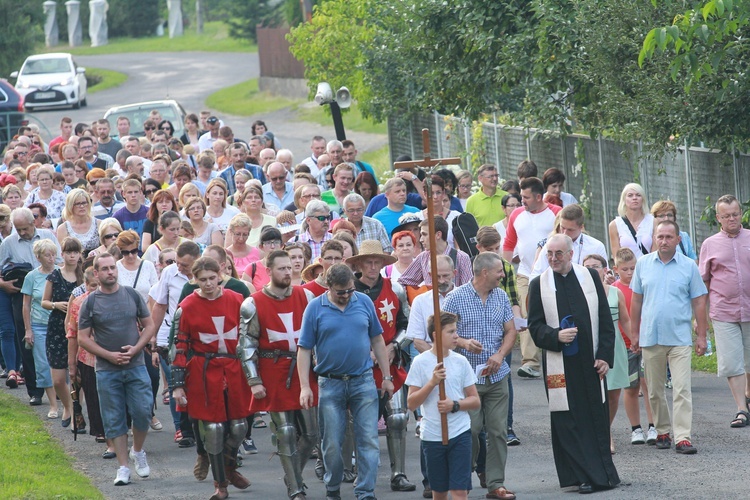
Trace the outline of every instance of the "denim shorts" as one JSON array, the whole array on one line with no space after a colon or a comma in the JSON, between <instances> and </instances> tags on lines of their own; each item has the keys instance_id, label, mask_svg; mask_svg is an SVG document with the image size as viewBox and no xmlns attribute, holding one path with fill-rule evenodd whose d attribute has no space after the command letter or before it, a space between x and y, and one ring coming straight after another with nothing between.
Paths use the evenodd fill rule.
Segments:
<instances>
[{"instance_id":1,"label":"denim shorts","mask_svg":"<svg viewBox=\"0 0 750 500\"><path fill-rule=\"evenodd\" d=\"M471 430L467 431L449 440L448 445L444 445L439 441L422 441L422 448L427 468L427 476L432 490L441 493L453 490L463 490L470 491L472 487L471 465L472 459L472 447Z\"/></svg>"},{"instance_id":2,"label":"denim shorts","mask_svg":"<svg viewBox=\"0 0 750 500\"><path fill-rule=\"evenodd\" d=\"M151 420L151 412L153 404L153 394L150 379L145 364L127 369L115 371L108 371L104 370L96 372L97 391L99 396L101 415L106 437L110 439L125 435L128 430L126 422L126 407L132 419L133 428L142 431L147 431Z\"/></svg>"}]
</instances>

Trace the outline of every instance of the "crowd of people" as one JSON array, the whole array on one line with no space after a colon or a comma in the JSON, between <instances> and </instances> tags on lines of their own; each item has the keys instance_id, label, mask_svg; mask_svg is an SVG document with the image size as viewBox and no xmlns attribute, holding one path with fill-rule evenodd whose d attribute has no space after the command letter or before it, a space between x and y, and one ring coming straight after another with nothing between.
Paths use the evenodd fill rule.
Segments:
<instances>
[{"instance_id":1,"label":"crowd of people","mask_svg":"<svg viewBox=\"0 0 750 500\"><path fill-rule=\"evenodd\" d=\"M662 199L649 209L642 186L626 184L609 231L609 247L585 232L585 211L564 188L565 174L557 167L540 172L533 161L520 162L516 178L500 184L498 168L485 164L471 171L399 169L381 187L373 166L358 160L354 142L312 137L309 156L297 162L260 120L246 142L210 112L187 115L183 137L173 137L174 125L154 111L136 132L126 116L116 118L116 135L106 118L87 125L62 118L59 135L46 145L33 127L22 127L4 151L0 168L0 347L2 374L9 389L25 388L31 406L49 405L47 416L105 446L102 458L117 460L115 486L131 483L130 462L141 479L151 475L145 450L148 431L165 429L154 413L159 404L169 405L176 446L197 450L193 476L200 482L213 474L213 499L227 498L230 486L245 490L251 483L238 469L243 455L258 453L251 430L271 425L289 499L306 498L303 470L311 457L328 499L341 499L341 483L353 482L357 499L374 499L381 431L386 435L392 491L416 491L406 472L407 422L414 416L424 498L468 498L474 472L489 499L514 500L504 475L508 447L522 444L513 427L512 350L519 337L521 365L514 375L529 380L543 379L548 393L553 453L561 487L576 486L581 494L616 487L620 481L612 459L616 444L611 428L621 394L632 429L629 442L693 455L690 353L704 354L710 317L716 341L720 377L726 377L737 408L731 427L750 425L750 296L743 284L750 281L749 231L742 228L742 205L729 194L715 204L721 231L702 243L699 259L689 235L678 227L676 204ZM431 288L437 287L440 311L434 310ZM437 255L437 276L432 276L430 251ZM448 416L448 436L442 436L441 416ZM664 388L672 387L672 418ZM643 431L640 400L648 418ZM432 342L440 332L442 351Z\"/></svg>"}]
</instances>

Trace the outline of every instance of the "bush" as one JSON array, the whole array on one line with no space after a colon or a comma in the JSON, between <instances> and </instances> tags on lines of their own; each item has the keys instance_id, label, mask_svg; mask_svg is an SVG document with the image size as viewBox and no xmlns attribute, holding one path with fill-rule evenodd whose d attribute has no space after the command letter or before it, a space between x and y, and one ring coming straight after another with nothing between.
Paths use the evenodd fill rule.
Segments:
<instances>
[{"instance_id":1,"label":"bush","mask_svg":"<svg viewBox=\"0 0 750 500\"><path fill-rule=\"evenodd\" d=\"M36 44L43 39L43 15L41 9L29 2L18 2L14 0L0 0L0 55L0 77L7 77L13 71L19 70L24 60L29 54L33 54Z\"/></svg>"},{"instance_id":2,"label":"bush","mask_svg":"<svg viewBox=\"0 0 750 500\"><path fill-rule=\"evenodd\" d=\"M126 37L137 38L153 36L160 21L159 7L157 2L153 0L109 0L109 8L107 17L108 23L108 31L110 37Z\"/></svg>"}]
</instances>

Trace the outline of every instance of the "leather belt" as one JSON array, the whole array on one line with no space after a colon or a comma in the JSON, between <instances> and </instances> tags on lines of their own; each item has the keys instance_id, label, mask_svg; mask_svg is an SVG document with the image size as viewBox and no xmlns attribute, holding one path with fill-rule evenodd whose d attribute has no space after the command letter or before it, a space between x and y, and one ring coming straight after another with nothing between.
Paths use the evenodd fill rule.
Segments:
<instances>
[{"instance_id":1,"label":"leather belt","mask_svg":"<svg viewBox=\"0 0 750 500\"><path fill-rule=\"evenodd\" d=\"M296 367L297 353L289 351L283 351L278 349L274 350L257 349L257 353L260 358L273 359L275 364L280 357L290 358L291 362L286 382L286 388L290 389L293 376Z\"/></svg>"},{"instance_id":2,"label":"leather belt","mask_svg":"<svg viewBox=\"0 0 750 500\"><path fill-rule=\"evenodd\" d=\"M345 381L361 377L364 374L356 375L351 375L345 374L347 375L328 373L323 373L318 375L320 376L318 377L323 377L328 378Z\"/></svg>"},{"instance_id":3,"label":"leather belt","mask_svg":"<svg viewBox=\"0 0 750 500\"><path fill-rule=\"evenodd\" d=\"M206 400L206 406L209 406L208 392L206 375L209 363L212 359L219 358L240 359L236 354L224 353L202 352L194 352L194 356L203 357L205 358L203 373L203 378L204 392Z\"/></svg>"}]
</instances>

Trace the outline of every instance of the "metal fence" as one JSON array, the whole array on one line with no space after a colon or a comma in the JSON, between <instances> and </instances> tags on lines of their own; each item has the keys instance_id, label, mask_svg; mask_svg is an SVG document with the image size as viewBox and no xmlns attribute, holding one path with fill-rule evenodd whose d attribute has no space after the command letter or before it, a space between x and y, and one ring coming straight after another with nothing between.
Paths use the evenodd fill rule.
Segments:
<instances>
[{"instance_id":1,"label":"metal fence","mask_svg":"<svg viewBox=\"0 0 750 500\"><path fill-rule=\"evenodd\" d=\"M482 122L480 131L461 120L436 114L414 117L407 128L394 119L389 120L389 141L392 162L398 155L407 154L416 159L423 156L421 128L429 128L433 157L459 156L465 159L462 168L473 171L480 165L472 163L472 152L483 148L485 162L497 165L501 179L515 179L517 164L529 158L537 164L540 176L546 168L555 167L562 169L566 176L565 190L575 196L587 210L586 231L609 246L607 225L616 216L620 193L625 184L636 181L644 187L649 205L661 199L669 199L677 205L679 226L691 235L697 248L714 230L700 219L709 197L713 203L722 194L734 194L742 201L750 199L750 155L726 154L702 148L689 148L686 155L684 147L655 161L644 158L642 144L617 142L603 138L593 139L588 136L574 135L565 137L535 129L500 125L493 115L493 122Z\"/></svg>"}]
</instances>

